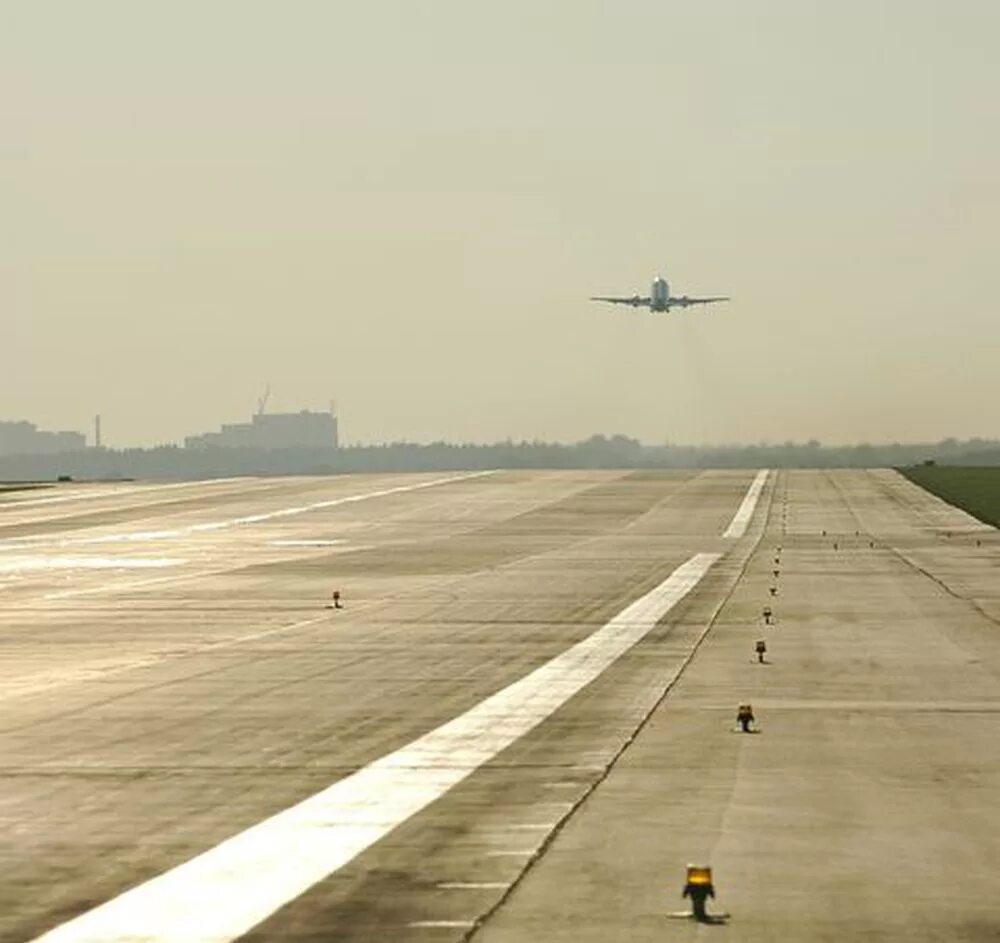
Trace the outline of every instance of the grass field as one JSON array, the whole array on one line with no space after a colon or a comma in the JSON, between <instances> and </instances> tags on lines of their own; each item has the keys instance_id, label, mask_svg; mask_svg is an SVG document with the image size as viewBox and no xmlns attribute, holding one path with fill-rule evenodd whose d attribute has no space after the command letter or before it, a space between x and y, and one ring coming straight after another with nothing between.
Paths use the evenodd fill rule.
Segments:
<instances>
[{"instance_id":1,"label":"grass field","mask_svg":"<svg viewBox=\"0 0 1000 943\"><path fill-rule=\"evenodd\" d=\"M928 466L914 466L897 469L912 481L951 504L957 506L982 521L1000 528L1000 467Z\"/></svg>"}]
</instances>

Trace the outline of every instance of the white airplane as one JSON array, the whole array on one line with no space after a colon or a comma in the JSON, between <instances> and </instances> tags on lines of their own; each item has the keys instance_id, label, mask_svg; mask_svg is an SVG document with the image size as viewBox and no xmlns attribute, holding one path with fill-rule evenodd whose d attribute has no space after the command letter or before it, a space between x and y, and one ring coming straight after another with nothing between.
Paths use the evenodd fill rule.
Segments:
<instances>
[{"instance_id":1,"label":"white airplane","mask_svg":"<svg viewBox=\"0 0 1000 943\"><path fill-rule=\"evenodd\" d=\"M642 297L636 295L629 297L593 297L589 300L631 305L633 307L647 306L651 312L667 312L673 307L680 307L684 308L696 305L727 301L729 297L717 297L695 298L687 296L671 296L668 283L664 278L657 276L652 283L650 297Z\"/></svg>"}]
</instances>

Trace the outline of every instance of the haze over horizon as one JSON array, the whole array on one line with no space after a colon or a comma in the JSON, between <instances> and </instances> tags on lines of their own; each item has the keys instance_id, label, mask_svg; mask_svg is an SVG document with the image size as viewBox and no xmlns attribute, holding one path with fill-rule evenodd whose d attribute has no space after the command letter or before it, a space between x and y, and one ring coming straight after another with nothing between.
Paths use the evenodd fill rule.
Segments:
<instances>
[{"instance_id":1,"label":"haze over horizon","mask_svg":"<svg viewBox=\"0 0 1000 943\"><path fill-rule=\"evenodd\" d=\"M1000 196L997 35L1000 6L976 0L829 4L799 0L598 3L320 2L0 2L0 192L4 209L2 419L27 418L45 427L87 429L100 411L109 446L161 443L248 417L267 382L274 410L322 409L337 400L346 441L547 439L566 442L615 431L650 442L914 441L997 436L1000 271L993 257ZM730 304L655 316L589 303L589 295L644 293L659 272L677 293L731 295Z\"/></svg>"}]
</instances>

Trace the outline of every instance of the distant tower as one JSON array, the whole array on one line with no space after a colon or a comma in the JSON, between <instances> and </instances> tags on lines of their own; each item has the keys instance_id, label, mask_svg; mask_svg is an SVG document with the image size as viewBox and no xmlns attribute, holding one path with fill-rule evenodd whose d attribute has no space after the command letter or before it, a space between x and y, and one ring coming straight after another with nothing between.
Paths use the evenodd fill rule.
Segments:
<instances>
[{"instance_id":1,"label":"distant tower","mask_svg":"<svg viewBox=\"0 0 1000 943\"><path fill-rule=\"evenodd\" d=\"M98 449L102 448L101 429L101 417L99 414L95 416L94 428L95 432L94 434L95 448Z\"/></svg>"},{"instance_id":2,"label":"distant tower","mask_svg":"<svg viewBox=\"0 0 1000 943\"><path fill-rule=\"evenodd\" d=\"M257 411L256 415L263 415L264 413L271 394L271 388L269 382L265 387L264 394L257 400Z\"/></svg>"}]
</instances>

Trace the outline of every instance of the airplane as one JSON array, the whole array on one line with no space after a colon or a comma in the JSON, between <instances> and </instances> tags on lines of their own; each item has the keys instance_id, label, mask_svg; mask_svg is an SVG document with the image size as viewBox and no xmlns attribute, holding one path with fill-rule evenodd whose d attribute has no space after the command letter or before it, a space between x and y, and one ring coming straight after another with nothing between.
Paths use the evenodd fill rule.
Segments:
<instances>
[{"instance_id":1,"label":"airplane","mask_svg":"<svg viewBox=\"0 0 1000 943\"><path fill-rule=\"evenodd\" d=\"M651 287L651 293L649 297L641 297L637 295L629 297L591 297L590 301L598 301L629 305L633 307L647 306L651 312L667 312L673 307L680 307L684 308L696 305L728 301L730 297L717 297L695 298L687 296L671 296L667 281L658 275L653 281Z\"/></svg>"}]
</instances>

